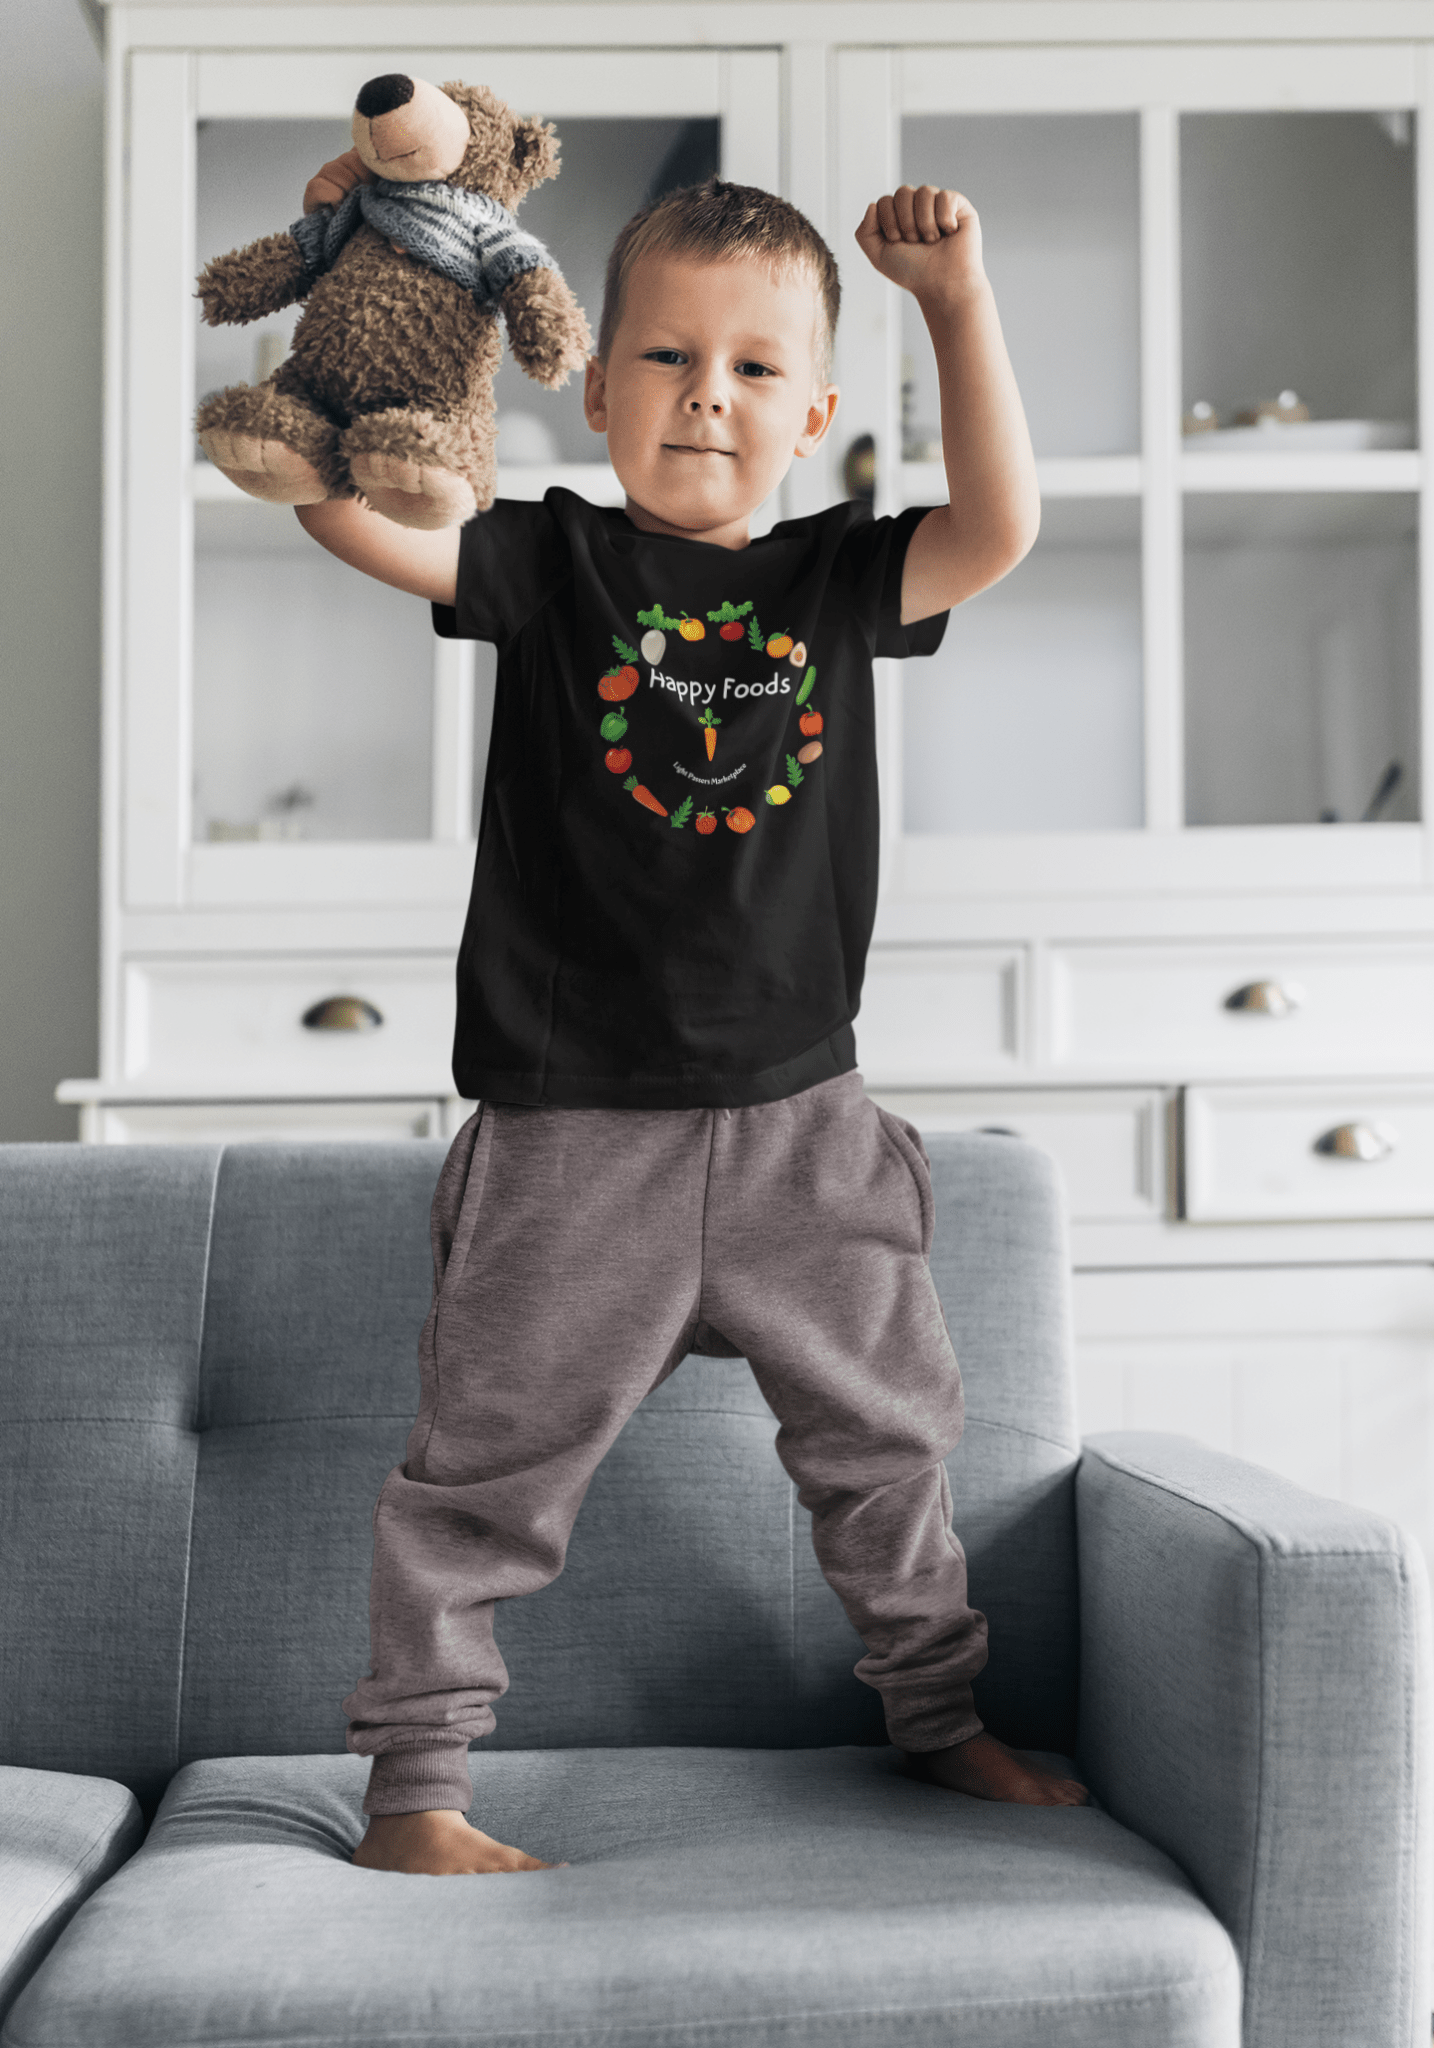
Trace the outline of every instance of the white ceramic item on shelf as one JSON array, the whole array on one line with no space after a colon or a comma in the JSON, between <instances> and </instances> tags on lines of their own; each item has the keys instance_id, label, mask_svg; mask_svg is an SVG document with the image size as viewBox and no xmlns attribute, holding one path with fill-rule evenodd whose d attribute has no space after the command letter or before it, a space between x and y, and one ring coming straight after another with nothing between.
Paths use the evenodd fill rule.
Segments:
<instances>
[{"instance_id":1,"label":"white ceramic item on shelf","mask_svg":"<svg viewBox=\"0 0 1434 2048\"><path fill-rule=\"evenodd\" d=\"M1185 435L1184 445L1189 451L1202 453L1268 451L1334 452L1355 450L1408 448L1414 445L1413 423L1401 420L1329 419L1284 422L1268 417L1258 424L1214 429Z\"/></svg>"}]
</instances>

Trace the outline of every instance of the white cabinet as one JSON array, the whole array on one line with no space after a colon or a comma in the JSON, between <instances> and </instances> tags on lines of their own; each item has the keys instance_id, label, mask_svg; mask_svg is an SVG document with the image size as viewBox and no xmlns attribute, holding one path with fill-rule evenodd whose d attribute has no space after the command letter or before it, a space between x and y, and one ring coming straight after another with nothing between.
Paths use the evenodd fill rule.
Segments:
<instances>
[{"instance_id":1,"label":"white cabinet","mask_svg":"<svg viewBox=\"0 0 1434 2048\"><path fill-rule=\"evenodd\" d=\"M104 948L101 1075L65 1085L93 1139L448 1132L463 1114L448 1073L453 959L466 903L493 685L489 650L432 641L425 607L352 578L305 540L291 514L243 499L195 456L195 397L272 364L292 321L203 330L191 292L200 260L294 218L309 171L344 142L356 86L385 69L484 79L518 108L559 122L566 170L524 204L595 320L607 244L644 196L708 170L785 191L825 232L842 265L841 412L823 457L797 466L763 523L839 496L854 443L873 441L878 512L945 499L933 359L918 313L859 257L851 233L870 199L903 179L956 185L972 199L1037 452L1043 530L1024 563L954 615L935 659L878 666L882 889L857 1043L871 1091L927 1128L1001 1127L1033 1137L1060 1160L1070 1195L1086 1424L1165 1421L1420 1521L1434 1490L1429 1401L1434 1355L1434 855L1427 809L1433 604L1425 455L1434 382L1434 35L1384 0L1329 0L1314 31L1284 0L1230 7L1068 0L1058 9L920 5L490 6L435 0L305 8L108 5ZM556 480L615 503L618 488L570 390L545 394L506 365L499 378L501 490L535 497ZM351 996L384 1020L344 1031L303 1022L326 998Z\"/></svg>"}]
</instances>

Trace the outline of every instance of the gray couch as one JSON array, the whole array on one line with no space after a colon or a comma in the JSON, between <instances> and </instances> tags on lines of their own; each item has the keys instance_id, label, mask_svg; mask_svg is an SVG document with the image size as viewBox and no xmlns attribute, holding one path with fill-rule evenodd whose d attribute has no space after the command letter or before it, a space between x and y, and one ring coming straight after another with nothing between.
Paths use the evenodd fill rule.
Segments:
<instances>
[{"instance_id":1,"label":"gray couch","mask_svg":"<svg viewBox=\"0 0 1434 2048\"><path fill-rule=\"evenodd\" d=\"M1394 1527L1171 1436L1076 1438L1059 1194L1044 1156L999 1135L932 1140L939 1217L932 1264L968 1383L968 1430L949 1466L975 1601L990 1615L994 1653L977 1701L993 1730L1021 1748L1078 1758L1099 1800L1087 1809L995 1807L916 1782L885 1743L877 1698L850 1675L860 1646L821 1579L772 1442L775 1425L741 1362L693 1358L642 1407L597 1475L559 1581L502 1612L499 1637L514 1678L495 1736L473 1752L476 1821L569 1869L497 1880L422 1879L354 1869L367 1764L344 1753L340 1699L366 1664L370 1512L384 1473L401 1455L416 1396L415 1341L429 1293L426 1209L441 1157L437 1147L0 1148L0 1660L0 2005L4 2048L390 2048L1235 2048L1410 2048L1427 2040L1428 1646L1423 1566Z\"/></svg>"}]
</instances>

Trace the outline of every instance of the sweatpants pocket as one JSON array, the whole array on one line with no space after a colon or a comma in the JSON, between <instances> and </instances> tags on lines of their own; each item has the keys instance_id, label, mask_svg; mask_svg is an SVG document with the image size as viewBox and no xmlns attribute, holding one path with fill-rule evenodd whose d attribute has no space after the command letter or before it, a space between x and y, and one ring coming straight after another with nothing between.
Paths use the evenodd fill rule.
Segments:
<instances>
[{"instance_id":1,"label":"sweatpants pocket","mask_svg":"<svg viewBox=\"0 0 1434 2048\"><path fill-rule=\"evenodd\" d=\"M929 1160L919 1133L913 1125L880 1105L873 1103L873 1108L885 1134L906 1165L916 1189L920 1207L923 1256L929 1257L934 1236L934 1195L930 1173Z\"/></svg>"}]
</instances>

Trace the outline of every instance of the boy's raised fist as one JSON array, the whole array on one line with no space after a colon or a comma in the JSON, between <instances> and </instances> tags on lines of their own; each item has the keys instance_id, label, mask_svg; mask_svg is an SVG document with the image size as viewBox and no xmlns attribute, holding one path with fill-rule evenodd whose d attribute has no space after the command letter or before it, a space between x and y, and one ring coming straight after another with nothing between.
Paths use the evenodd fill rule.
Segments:
<instances>
[{"instance_id":1,"label":"boy's raised fist","mask_svg":"<svg viewBox=\"0 0 1434 2048\"><path fill-rule=\"evenodd\" d=\"M985 285L979 218L969 200L958 191L926 185L915 188L906 184L870 204L856 232L857 242L873 265L891 282L912 292L920 301L956 303Z\"/></svg>"}]
</instances>

